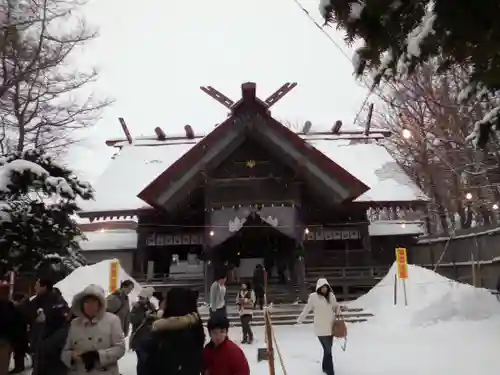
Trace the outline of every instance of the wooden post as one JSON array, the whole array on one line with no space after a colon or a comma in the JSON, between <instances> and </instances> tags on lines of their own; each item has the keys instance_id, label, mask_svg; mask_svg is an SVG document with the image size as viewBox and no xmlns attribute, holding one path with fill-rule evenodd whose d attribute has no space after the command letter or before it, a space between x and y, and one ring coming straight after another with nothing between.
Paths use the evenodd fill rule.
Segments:
<instances>
[{"instance_id":1,"label":"wooden post","mask_svg":"<svg viewBox=\"0 0 500 375\"><path fill-rule=\"evenodd\" d=\"M268 360L269 364L270 374L273 375L275 374L274 358L273 345L272 327L270 315L267 298L267 285L268 279L267 274L267 270L264 270L264 303L265 305L264 309L265 331L265 339L266 347L262 348L258 348L257 355L257 361L259 362L264 360Z\"/></svg>"},{"instance_id":2,"label":"wooden post","mask_svg":"<svg viewBox=\"0 0 500 375\"><path fill-rule=\"evenodd\" d=\"M274 357L273 338L271 321L269 313L269 308L267 307L266 306L264 314L265 318L265 328L266 334L265 334L267 341L267 348L269 368L269 374L271 375L275 375L275 366Z\"/></svg>"},{"instance_id":3,"label":"wooden post","mask_svg":"<svg viewBox=\"0 0 500 375\"><path fill-rule=\"evenodd\" d=\"M471 251L471 261L472 281L472 285L475 287L477 287L477 279L475 262L474 255L473 251Z\"/></svg>"},{"instance_id":4,"label":"wooden post","mask_svg":"<svg viewBox=\"0 0 500 375\"><path fill-rule=\"evenodd\" d=\"M397 291L398 277L396 273L394 276L394 305L397 305Z\"/></svg>"},{"instance_id":5,"label":"wooden post","mask_svg":"<svg viewBox=\"0 0 500 375\"><path fill-rule=\"evenodd\" d=\"M402 282L403 286L404 300L405 306L408 306L407 294L406 285L406 279L403 279Z\"/></svg>"}]
</instances>

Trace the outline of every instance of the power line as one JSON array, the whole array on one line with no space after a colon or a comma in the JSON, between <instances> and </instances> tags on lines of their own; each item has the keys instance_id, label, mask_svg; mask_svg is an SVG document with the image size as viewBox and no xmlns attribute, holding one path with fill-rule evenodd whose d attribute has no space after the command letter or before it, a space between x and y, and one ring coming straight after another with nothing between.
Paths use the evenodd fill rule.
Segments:
<instances>
[{"instance_id":1,"label":"power line","mask_svg":"<svg viewBox=\"0 0 500 375\"><path fill-rule=\"evenodd\" d=\"M352 60L343 49L335 40L311 15L303 6L298 0L292 0L306 15L309 20L315 25L342 54L352 65ZM353 124L355 124L367 103L372 93L373 95L373 90L369 84L362 78L361 81L366 87L369 90L362 104L353 121Z\"/></svg>"}]
</instances>

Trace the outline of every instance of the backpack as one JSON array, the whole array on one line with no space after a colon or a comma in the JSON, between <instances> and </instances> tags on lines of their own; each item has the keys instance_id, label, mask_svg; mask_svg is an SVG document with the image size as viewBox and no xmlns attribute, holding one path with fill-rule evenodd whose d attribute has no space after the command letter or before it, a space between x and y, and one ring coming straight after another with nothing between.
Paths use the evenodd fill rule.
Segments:
<instances>
[{"instance_id":1,"label":"backpack","mask_svg":"<svg viewBox=\"0 0 500 375\"><path fill-rule=\"evenodd\" d=\"M115 291L109 296L113 295L117 297L120 302L120 305L118 309L115 310L117 311L107 311L109 312L115 315L116 315L121 311L124 306L124 303L120 295L120 293L119 291Z\"/></svg>"}]
</instances>

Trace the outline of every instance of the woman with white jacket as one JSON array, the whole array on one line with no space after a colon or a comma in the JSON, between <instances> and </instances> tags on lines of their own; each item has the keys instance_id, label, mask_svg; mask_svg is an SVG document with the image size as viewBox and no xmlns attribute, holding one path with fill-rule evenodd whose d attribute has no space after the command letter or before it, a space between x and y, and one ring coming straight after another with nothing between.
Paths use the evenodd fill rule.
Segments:
<instances>
[{"instance_id":1,"label":"woman with white jacket","mask_svg":"<svg viewBox=\"0 0 500 375\"><path fill-rule=\"evenodd\" d=\"M315 292L310 294L308 301L302 312L298 318L297 324L301 324L312 309L314 316L314 330L322 346L323 350L322 371L328 375L334 375L334 369L332 353L333 339L332 328L335 317L340 311L340 306L336 300L335 296L332 291L331 286L325 278L318 279Z\"/></svg>"}]
</instances>

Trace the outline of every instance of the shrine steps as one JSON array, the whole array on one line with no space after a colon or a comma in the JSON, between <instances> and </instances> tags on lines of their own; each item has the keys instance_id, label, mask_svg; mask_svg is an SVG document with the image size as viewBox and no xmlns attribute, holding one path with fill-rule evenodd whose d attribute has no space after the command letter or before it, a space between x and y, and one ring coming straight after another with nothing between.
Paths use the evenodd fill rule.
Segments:
<instances>
[{"instance_id":1,"label":"shrine steps","mask_svg":"<svg viewBox=\"0 0 500 375\"><path fill-rule=\"evenodd\" d=\"M304 304L280 304L270 306L271 318L273 325L292 325L296 324L298 318L304 307ZM363 309L349 309L341 314L342 316L347 323L359 323L366 322L375 315L363 311ZM228 317L232 327L241 327L239 314L234 306L229 306L228 311ZM261 326L265 325L264 314L263 310L254 310L253 313L252 326ZM200 314L205 324L209 318L209 312L206 306L199 307ZM303 324L313 324L313 314L311 313L304 319Z\"/></svg>"}]
</instances>

